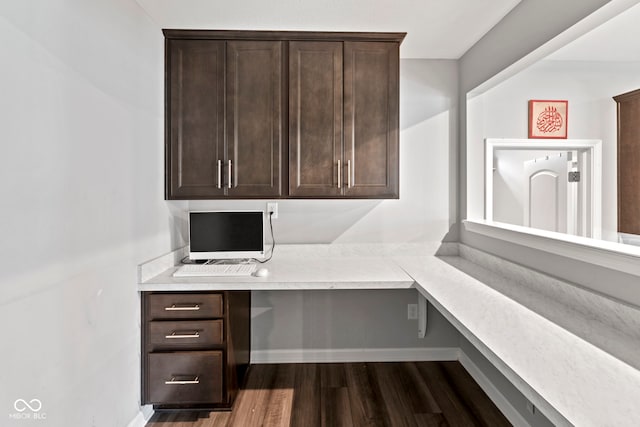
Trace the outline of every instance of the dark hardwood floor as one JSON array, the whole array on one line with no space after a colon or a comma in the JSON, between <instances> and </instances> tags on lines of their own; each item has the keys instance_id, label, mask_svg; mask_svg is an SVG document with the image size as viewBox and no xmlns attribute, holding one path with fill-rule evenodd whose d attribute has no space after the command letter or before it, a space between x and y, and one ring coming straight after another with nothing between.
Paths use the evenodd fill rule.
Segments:
<instances>
[{"instance_id":1,"label":"dark hardwood floor","mask_svg":"<svg viewBox=\"0 0 640 427\"><path fill-rule=\"evenodd\" d=\"M498 427L511 425L458 362L405 362L397 363L286 364L252 365L245 386L240 393L231 412L192 412L156 413L148 423L147 427L220 427L227 426L242 427L263 426L267 427L286 426L299 427L332 426L477 426Z\"/></svg>"}]
</instances>

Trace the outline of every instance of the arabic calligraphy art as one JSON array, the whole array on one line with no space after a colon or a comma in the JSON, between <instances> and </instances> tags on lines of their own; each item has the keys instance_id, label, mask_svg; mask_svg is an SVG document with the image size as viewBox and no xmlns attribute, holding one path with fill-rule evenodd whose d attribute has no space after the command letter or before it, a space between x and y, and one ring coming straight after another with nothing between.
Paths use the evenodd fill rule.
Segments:
<instances>
[{"instance_id":1,"label":"arabic calligraphy art","mask_svg":"<svg viewBox=\"0 0 640 427\"><path fill-rule=\"evenodd\" d=\"M548 138L567 139L567 119L568 101L564 100L529 100L529 138Z\"/></svg>"}]
</instances>

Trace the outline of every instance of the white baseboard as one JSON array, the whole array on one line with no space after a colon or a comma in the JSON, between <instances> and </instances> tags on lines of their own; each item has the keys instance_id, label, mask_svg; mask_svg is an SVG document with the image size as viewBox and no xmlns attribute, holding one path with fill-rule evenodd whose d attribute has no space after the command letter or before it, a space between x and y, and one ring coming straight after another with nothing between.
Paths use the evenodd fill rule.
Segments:
<instances>
[{"instance_id":1,"label":"white baseboard","mask_svg":"<svg viewBox=\"0 0 640 427\"><path fill-rule=\"evenodd\" d=\"M466 370L504 415L514 426L531 427L528 421L522 415L505 397L500 391L462 349L459 349L459 361Z\"/></svg>"},{"instance_id":2,"label":"white baseboard","mask_svg":"<svg viewBox=\"0 0 640 427\"><path fill-rule=\"evenodd\" d=\"M154 413L153 409L151 405L147 405L141 407L135 418L128 423L127 427L145 427L145 426Z\"/></svg>"},{"instance_id":3,"label":"white baseboard","mask_svg":"<svg viewBox=\"0 0 640 427\"><path fill-rule=\"evenodd\" d=\"M377 349L373 348L365 349L305 349L283 350L251 350L251 363L256 364L281 363L322 363L333 362L337 363L354 362L389 362L412 361L431 361L458 360L460 349L456 348L385 348Z\"/></svg>"}]
</instances>

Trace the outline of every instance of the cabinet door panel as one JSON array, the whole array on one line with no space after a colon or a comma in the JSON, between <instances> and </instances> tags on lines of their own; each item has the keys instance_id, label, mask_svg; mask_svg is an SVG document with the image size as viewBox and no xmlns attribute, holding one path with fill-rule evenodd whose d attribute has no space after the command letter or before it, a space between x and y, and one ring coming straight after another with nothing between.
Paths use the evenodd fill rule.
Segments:
<instances>
[{"instance_id":1,"label":"cabinet door panel","mask_svg":"<svg viewBox=\"0 0 640 427\"><path fill-rule=\"evenodd\" d=\"M640 90L615 97L618 104L618 143L617 147L618 153L618 231L622 233L640 234L640 169L637 165L640 165Z\"/></svg>"},{"instance_id":2,"label":"cabinet door panel","mask_svg":"<svg viewBox=\"0 0 640 427\"><path fill-rule=\"evenodd\" d=\"M350 197L397 198L399 187L398 153L399 147L398 141L399 111L398 103L399 95L398 79L399 69L397 43L375 42L345 42L344 72L345 155L345 195Z\"/></svg>"},{"instance_id":3,"label":"cabinet door panel","mask_svg":"<svg viewBox=\"0 0 640 427\"><path fill-rule=\"evenodd\" d=\"M305 197L322 196L339 196L342 191L338 186L338 161L342 159L342 124L343 81L342 42L290 42L289 51L289 195Z\"/></svg>"},{"instance_id":4,"label":"cabinet door panel","mask_svg":"<svg viewBox=\"0 0 640 427\"><path fill-rule=\"evenodd\" d=\"M277 197L281 196L282 104L282 41L232 41L227 43L227 159L231 161L231 186L228 190L228 195L238 197ZM229 176L229 163L227 161L225 174L227 181Z\"/></svg>"},{"instance_id":5,"label":"cabinet door panel","mask_svg":"<svg viewBox=\"0 0 640 427\"><path fill-rule=\"evenodd\" d=\"M166 126L168 146L166 147L167 169L166 197L170 199L181 198L210 198L223 195L223 189L219 187L219 177L217 171L218 160L222 160L224 153L224 42L200 40L167 40L167 51Z\"/></svg>"}]
</instances>

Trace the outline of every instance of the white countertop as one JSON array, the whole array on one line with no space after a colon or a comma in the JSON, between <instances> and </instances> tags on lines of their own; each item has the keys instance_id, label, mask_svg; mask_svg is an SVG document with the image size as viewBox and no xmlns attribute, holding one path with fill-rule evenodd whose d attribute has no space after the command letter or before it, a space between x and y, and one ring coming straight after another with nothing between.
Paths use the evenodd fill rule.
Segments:
<instances>
[{"instance_id":1,"label":"white countertop","mask_svg":"<svg viewBox=\"0 0 640 427\"><path fill-rule=\"evenodd\" d=\"M176 268L172 267L138 285L139 291L183 291L206 290L282 290L305 289L398 289L411 288L414 283L413 279L393 261L385 257L319 258L305 258L274 259L263 265L258 265L258 268L266 267L269 271L268 277L173 277L172 275Z\"/></svg>"}]
</instances>

